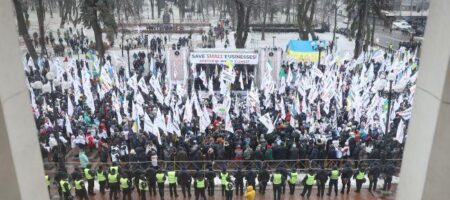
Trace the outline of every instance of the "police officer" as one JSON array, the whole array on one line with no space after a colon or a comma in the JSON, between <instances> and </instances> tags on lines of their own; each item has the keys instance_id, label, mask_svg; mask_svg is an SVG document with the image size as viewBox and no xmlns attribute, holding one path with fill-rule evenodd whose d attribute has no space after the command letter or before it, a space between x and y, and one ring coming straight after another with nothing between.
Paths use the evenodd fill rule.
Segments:
<instances>
[{"instance_id":1,"label":"police officer","mask_svg":"<svg viewBox=\"0 0 450 200\"><path fill-rule=\"evenodd\" d=\"M383 170L384 176L383 192L384 191L390 191L391 187L392 178L395 173L396 170L394 166L391 162L388 162L384 168Z\"/></svg>"},{"instance_id":2,"label":"police officer","mask_svg":"<svg viewBox=\"0 0 450 200\"><path fill-rule=\"evenodd\" d=\"M186 192L189 199L191 196L191 179L191 175L187 172L185 167L183 166L181 171L180 171L178 176L179 176L178 182L181 187L184 199L185 197L186 199ZM213 173L213 177L215 176Z\"/></svg>"},{"instance_id":3,"label":"police officer","mask_svg":"<svg viewBox=\"0 0 450 200\"><path fill-rule=\"evenodd\" d=\"M243 182L244 175L241 169L240 168L239 166L236 170L236 171L234 175L235 181L234 179L236 191L236 195L240 195L242 196L244 192L242 191L244 191L244 187ZM239 192L240 190L240 194Z\"/></svg>"},{"instance_id":4,"label":"police officer","mask_svg":"<svg viewBox=\"0 0 450 200\"><path fill-rule=\"evenodd\" d=\"M85 187L84 182L81 176L80 177L76 177L75 181L74 179L75 188L75 192L76 198L77 196L79 200L88 200L88 197L87 192Z\"/></svg>"},{"instance_id":5,"label":"police officer","mask_svg":"<svg viewBox=\"0 0 450 200\"><path fill-rule=\"evenodd\" d=\"M222 192L222 196L225 196L225 191L226 181L229 175L229 174L224 167L221 173L220 171L219 177L221 181Z\"/></svg>"},{"instance_id":6,"label":"police officer","mask_svg":"<svg viewBox=\"0 0 450 200\"><path fill-rule=\"evenodd\" d=\"M316 175L315 175L313 170L311 169L310 169L308 174L306 175L302 181L302 182L304 185L303 192L302 190L301 196L304 197L306 193L308 200L309 198L312 190L312 186L314 185Z\"/></svg>"},{"instance_id":7,"label":"police officer","mask_svg":"<svg viewBox=\"0 0 450 200\"><path fill-rule=\"evenodd\" d=\"M325 189L325 185L328 179L328 174L325 170L323 165L321 168L322 169L318 171L316 176L318 191L317 196L322 197L324 196Z\"/></svg>"},{"instance_id":8,"label":"police officer","mask_svg":"<svg viewBox=\"0 0 450 200\"><path fill-rule=\"evenodd\" d=\"M122 191L123 200L127 199L131 200L131 189L132 183L130 179L125 175L123 173L119 180L120 184L120 187Z\"/></svg>"},{"instance_id":9,"label":"police officer","mask_svg":"<svg viewBox=\"0 0 450 200\"><path fill-rule=\"evenodd\" d=\"M58 171L55 175L53 182L56 185L58 190L58 194L61 199L63 198L63 194L60 182L66 174L64 171Z\"/></svg>"},{"instance_id":10,"label":"police officer","mask_svg":"<svg viewBox=\"0 0 450 200\"><path fill-rule=\"evenodd\" d=\"M266 189L267 183L270 179L270 175L268 171L267 171L265 166L263 166L258 175L259 187L259 193L264 195Z\"/></svg>"},{"instance_id":11,"label":"police officer","mask_svg":"<svg viewBox=\"0 0 450 200\"><path fill-rule=\"evenodd\" d=\"M226 200L232 200L233 195L234 185L232 181L230 176L228 176L226 182L225 191L226 189Z\"/></svg>"},{"instance_id":12,"label":"police officer","mask_svg":"<svg viewBox=\"0 0 450 200\"><path fill-rule=\"evenodd\" d=\"M65 174L63 174L59 183L63 197L62 199L65 200L70 200L72 198L71 193L71 186L67 178L67 175Z\"/></svg>"},{"instance_id":13,"label":"police officer","mask_svg":"<svg viewBox=\"0 0 450 200\"><path fill-rule=\"evenodd\" d=\"M278 170L272 174L271 181L273 184L273 188L274 200L280 200L281 192L281 185L283 181L283 177L280 169L276 169Z\"/></svg>"},{"instance_id":14,"label":"police officer","mask_svg":"<svg viewBox=\"0 0 450 200\"><path fill-rule=\"evenodd\" d=\"M108 175L108 183L110 190L109 194L109 198L112 199L114 196L114 199L117 199L117 197L119 190L119 178L118 174L116 170L116 168L110 168L110 173Z\"/></svg>"},{"instance_id":15,"label":"police officer","mask_svg":"<svg viewBox=\"0 0 450 200\"><path fill-rule=\"evenodd\" d=\"M167 172L167 176L169 184L170 197L172 198L173 196L178 197L176 186L178 174L176 171L171 168L171 170Z\"/></svg>"},{"instance_id":16,"label":"police officer","mask_svg":"<svg viewBox=\"0 0 450 200\"><path fill-rule=\"evenodd\" d=\"M344 194L345 188L347 188L347 192L345 193L349 194L350 190L350 186L351 184L350 180L353 174L353 172L348 163L346 163L344 168L342 169L341 174L341 178L342 184L343 186L341 190L341 194Z\"/></svg>"},{"instance_id":17,"label":"police officer","mask_svg":"<svg viewBox=\"0 0 450 200\"><path fill-rule=\"evenodd\" d=\"M117 162L113 162L109 169L109 173L112 173L110 172L114 169L116 173L116 174L120 174L120 169Z\"/></svg>"},{"instance_id":18,"label":"police officer","mask_svg":"<svg viewBox=\"0 0 450 200\"><path fill-rule=\"evenodd\" d=\"M354 192L358 193L360 192L362 185L366 180L365 178L366 174L364 168L359 168L359 170L354 174L353 178L356 179L356 191Z\"/></svg>"},{"instance_id":19,"label":"police officer","mask_svg":"<svg viewBox=\"0 0 450 200\"><path fill-rule=\"evenodd\" d=\"M288 177L288 182L290 190L290 195L294 195L295 187L296 184L298 179L298 174L295 168L293 168L291 172L290 172L288 176L289 178Z\"/></svg>"},{"instance_id":20,"label":"police officer","mask_svg":"<svg viewBox=\"0 0 450 200\"><path fill-rule=\"evenodd\" d=\"M340 174L340 173L337 167L335 165L329 174L330 179L329 184L328 192L327 195L330 196L331 194L332 188L334 187L335 196L337 196L338 190L338 181Z\"/></svg>"},{"instance_id":21,"label":"police officer","mask_svg":"<svg viewBox=\"0 0 450 200\"><path fill-rule=\"evenodd\" d=\"M286 181L289 173L288 172L285 167L281 167L280 171L283 177L283 180L281 185L282 193L285 194L286 185Z\"/></svg>"},{"instance_id":22,"label":"police officer","mask_svg":"<svg viewBox=\"0 0 450 200\"><path fill-rule=\"evenodd\" d=\"M246 172L245 178L247 182L247 186L253 186L253 188L256 188L256 180L255 182L257 175L254 171L253 172L249 166L247 169L247 174Z\"/></svg>"},{"instance_id":23,"label":"police officer","mask_svg":"<svg viewBox=\"0 0 450 200\"><path fill-rule=\"evenodd\" d=\"M107 180L107 173L103 170L103 166L101 165L100 165L96 173L96 177L100 187L100 192L103 196L105 193L105 188Z\"/></svg>"},{"instance_id":24,"label":"police officer","mask_svg":"<svg viewBox=\"0 0 450 200\"><path fill-rule=\"evenodd\" d=\"M200 199L200 195L204 200L206 200L205 190L205 186L206 182L203 175L199 173L194 182L195 190L195 194L196 200L198 200Z\"/></svg>"},{"instance_id":25,"label":"police officer","mask_svg":"<svg viewBox=\"0 0 450 200\"><path fill-rule=\"evenodd\" d=\"M156 175L156 180L158 187L159 193L161 200L165 199L164 198L164 183L166 179L166 177L162 170L160 169L158 169Z\"/></svg>"},{"instance_id":26,"label":"police officer","mask_svg":"<svg viewBox=\"0 0 450 200\"><path fill-rule=\"evenodd\" d=\"M48 175L45 175L45 180L47 187L49 195L50 193L50 180Z\"/></svg>"},{"instance_id":27,"label":"police officer","mask_svg":"<svg viewBox=\"0 0 450 200\"><path fill-rule=\"evenodd\" d=\"M375 192L377 188L377 182L381 172L380 169L378 162L375 162L370 168L368 173L369 181L369 191L371 194L373 190Z\"/></svg>"},{"instance_id":28,"label":"police officer","mask_svg":"<svg viewBox=\"0 0 450 200\"><path fill-rule=\"evenodd\" d=\"M83 169L83 174L87 181L88 185L88 194L91 195L95 195L94 191L94 187L95 173L92 169L91 171L91 166L89 163L86 168Z\"/></svg>"},{"instance_id":29,"label":"police officer","mask_svg":"<svg viewBox=\"0 0 450 200\"><path fill-rule=\"evenodd\" d=\"M150 167L149 167L146 172L146 176L148 183L149 188L149 192L150 196L156 196L156 172L154 168Z\"/></svg>"},{"instance_id":30,"label":"police officer","mask_svg":"<svg viewBox=\"0 0 450 200\"><path fill-rule=\"evenodd\" d=\"M141 175L138 180L138 188L141 200L146 200L146 192L149 191L148 183L145 176Z\"/></svg>"},{"instance_id":31,"label":"police officer","mask_svg":"<svg viewBox=\"0 0 450 200\"><path fill-rule=\"evenodd\" d=\"M140 169L134 169L130 172L130 176L127 178L131 179L131 194L134 187L133 186L137 187L136 188L136 192L137 191L139 197L141 195L141 191L139 189L139 183L140 177L144 175L144 172ZM147 185L148 187L148 182ZM145 193L144 194L145 196Z\"/></svg>"},{"instance_id":32,"label":"police officer","mask_svg":"<svg viewBox=\"0 0 450 200\"><path fill-rule=\"evenodd\" d=\"M208 196L214 196L214 190L215 188L214 179L216 175L212 169L212 167L209 167L207 174L206 172L206 177L208 184L207 183Z\"/></svg>"}]
</instances>

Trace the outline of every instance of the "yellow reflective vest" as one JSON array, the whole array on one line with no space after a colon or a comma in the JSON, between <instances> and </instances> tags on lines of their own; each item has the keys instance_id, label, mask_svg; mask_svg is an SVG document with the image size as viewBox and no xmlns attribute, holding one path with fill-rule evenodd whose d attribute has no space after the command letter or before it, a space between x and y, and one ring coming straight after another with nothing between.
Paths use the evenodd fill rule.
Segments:
<instances>
[{"instance_id":1,"label":"yellow reflective vest","mask_svg":"<svg viewBox=\"0 0 450 200\"><path fill-rule=\"evenodd\" d=\"M67 184L68 185L68 189L70 192L71 187L70 183L68 181L64 180L60 180L60 184L59 182L62 191L63 193L68 192L65 187L64 185Z\"/></svg>"},{"instance_id":2,"label":"yellow reflective vest","mask_svg":"<svg viewBox=\"0 0 450 200\"><path fill-rule=\"evenodd\" d=\"M202 189L205 188L205 179L199 180L198 178L196 181L196 188Z\"/></svg>"},{"instance_id":3,"label":"yellow reflective vest","mask_svg":"<svg viewBox=\"0 0 450 200\"><path fill-rule=\"evenodd\" d=\"M46 185L49 186L50 184L49 176L47 175L46 174L45 179Z\"/></svg>"},{"instance_id":4,"label":"yellow reflective vest","mask_svg":"<svg viewBox=\"0 0 450 200\"><path fill-rule=\"evenodd\" d=\"M165 177L164 173L157 173L156 175L157 183L164 183L164 177Z\"/></svg>"},{"instance_id":5,"label":"yellow reflective vest","mask_svg":"<svg viewBox=\"0 0 450 200\"><path fill-rule=\"evenodd\" d=\"M118 175L117 174L113 175L109 174L108 177L108 182L111 183L117 183L118 182L117 177L118 179Z\"/></svg>"},{"instance_id":6,"label":"yellow reflective vest","mask_svg":"<svg viewBox=\"0 0 450 200\"><path fill-rule=\"evenodd\" d=\"M176 183L177 180L176 173L175 171L169 171L168 174L168 180L169 184L171 184Z\"/></svg>"},{"instance_id":7,"label":"yellow reflective vest","mask_svg":"<svg viewBox=\"0 0 450 200\"><path fill-rule=\"evenodd\" d=\"M292 172L291 174L290 172L290 176L289 183L292 184L296 184L297 182L298 177L298 173L296 172Z\"/></svg>"},{"instance_id":8,"label":"yellow reflective vest","mask_svg":"<svg viewBox=\"0 0 450 200\"><path fill-rule=\"evenodd\" d=\"M314 184L315 180L315 175L309 175L308 173L306 181L306 185L310 186Z\"/></svg>"},{"instance_id":9,"label":"yellow reflective vest","mask_svg":"<svg viewBox=\"0 0 450 200\"><path fill-rule=\"evenodd\" d=\"M103 171L99 171L101 172L97 172L97 179L99 182L106 181L106 176L105 176Z\"/></svg>"},{"instance_id":10,"label":"yellow reflective vest","mask_svg":"<svg viewBox=\"0 0 450 200\"><path fill-rule=\"evenodd\" d=\"M332 170L331 173L330 179L333 180L338 180L339 176L339 171L337 170Z\"/></svg>"},{"instance_id":11,"label":"yellow reflective vest","mask_svg":"<svg viewBox=\"0 0 450 200\"><path fill-rule=\"evenodd\" d=\"M226 185L227 179L229 174L227 173L229 172L223 173L222 172L220 173L221 185Z\"/></svg>"},{"instance_id":12,"label":"yellow reflective vest","mask_svg":"<svg viewBox=\"0 0 450 200\"><path fill-rule=\"evenodd\" d=\"M83 181L80 179L81 180L76 180L74 181L75 185L75 189L78 190L82 190L83 189L82 185Z\"/></svg>"},{"instance_id":13,"label":"yellow reflective vest","mask_svg":"<svg viewBox=\"0 0 450 200\"><path fill-rule=\"evenodd\" d=\"M120 178L120 187L121 189L125 189L129 188L128 183L128 178Z\"/></svg>"},{"instance_id":14,"label":"yellow reflective vest","mask_svg":"<svg viewBox=\"0 0 450 200\"><path fill-rule=\"evenodd\" d=\"M282 182L282 175L280 173L277 173L273 174L273 184L276 185L280 185Z\"/></svg>"},{"instance_id":15,"label":"yellow reflective vest","mask_svg":"<svg viewBox=\"0 0 450 200\"><path fill-rule=\"evenodd\" d=\"M90 180L94 178L94 177L91 176L89 172L90 170L91 169L85 168L84 171L84 175L87 180Z\"/></svg>"}]
</instances>

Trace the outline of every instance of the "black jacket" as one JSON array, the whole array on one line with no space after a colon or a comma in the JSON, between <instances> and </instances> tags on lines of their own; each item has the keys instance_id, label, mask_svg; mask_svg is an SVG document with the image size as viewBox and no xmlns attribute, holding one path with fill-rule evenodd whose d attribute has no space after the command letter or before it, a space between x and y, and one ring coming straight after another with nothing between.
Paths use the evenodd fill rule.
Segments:
<instances>
[{"instance_id":1,"label":"black jacket","mask_svg":"<svg viewBox=\"0 0 450 200\"><path fill-rule=\"evenodd\" d=\"M206 177L207 181L212 182L214 182L214 179L216 175L214 171L209 171L207 172L206 173Z\"/></svg>"},{"instance_id":2,"label":"black jacket","mask_svg":"<svg viewBox=\"0 0 450 200\"><path fill-rule=\"evenodd\" d=\"M245 174L245 179L246 179L248 183L255 183L255 180L257 176L255 172L251 171L248 171L246 175Z\"/></svg>"},{"instance_id":3,"label":"black jacket","mask_svg":"<svg viewBox=\"0 0 450 200\"><path fill-rule=\"evenodd\" d=\"M239 170L240 171L238 171L234 174L235 182L238 183L242 183L243 181L244 176L243 172Z\"/></svg>"},{"instance_id":4,"label":"black jacket","mask_svg":"<svg viewBox=\"0 0 450 200\"><path fill-rule=\"evenodd\" d=\"M191 183L191 176L187 171L183 170L179 172L178 177L178 183L180 184L187 185Z\"/></svg>"},{"instance_id":5,"label":"black jacket","mask_svg":"<svg viewBox=\"0 0 450 200\"><path fill-rule=\"evenodd\" d=\"M351 168L347 167L346 167L344 168L343 168L341 172L342 172L341 175L342 178L351 178L353 174L353 172Z\"/></svg>"},{"instance_id":6,"label":"black jacket","mask_svg":"<svg viewBox=\"0 0 450 200\"><path fill-rule=\"evenodd\" d=\"M270 175L268 171L266 170L261 170L258 175L258 181L267 183L270 179Z\"/></svg>"}]
</instances>

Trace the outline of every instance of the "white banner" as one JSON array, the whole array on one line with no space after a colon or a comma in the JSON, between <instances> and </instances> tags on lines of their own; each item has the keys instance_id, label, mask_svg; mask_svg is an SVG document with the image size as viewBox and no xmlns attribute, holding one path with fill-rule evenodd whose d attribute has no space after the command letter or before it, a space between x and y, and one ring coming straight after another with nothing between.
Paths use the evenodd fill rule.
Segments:
<instances>
[{"instance_id":1,"label":"white banner","mask_svg":"<svg viewBox=\"0 0 450 200\"><path fill-rule=\"evenodd\" d=\"M225 53L227 52L219 53L211 52L207 53L203 52L191 52L190 54L190 58L189 58L191 63L204 64L224 64L227 62L225 61L230 61L235 64L249 64L254 65L258 64L259 56L257 53L250 53L246 52L240 53Z\"/></svg>"}]
</instances>

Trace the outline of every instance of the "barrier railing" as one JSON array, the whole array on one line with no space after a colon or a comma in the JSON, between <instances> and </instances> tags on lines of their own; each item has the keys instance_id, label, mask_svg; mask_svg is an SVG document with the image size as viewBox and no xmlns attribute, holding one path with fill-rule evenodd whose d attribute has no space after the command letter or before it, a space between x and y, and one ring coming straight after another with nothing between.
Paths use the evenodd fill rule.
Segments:
<instances>
[{"instance_id":1,"label":"barrier railing","mask_svg":"<svg viewBox=\"0 0 450 200\"><path fill-rule=\"evenodd\" d=\"M305 171L309 169L321 169L322 165L326 169L330 170L335 166L342 169L347 162L354 170L360 166L368 168L372 163L377 162L381 164L388 162L391 162L396 168L398 174L401 166L401 159L389 159L384 161L376 159L355 160L347 159L318 159L316 160L300 159L298 160L268 160L264 161L256 160L224 160L204 161L206 160L198 161L160 161L154 162L150 161L142 162L121 162L118 164L122 167L130 169L145 169L152 166L161 168L162 170L171 169L178 170L185 169L189 171L195 171L197 170L204 171L210 168L214 170L222 170L224 167L228 171L234 171L238 168L245 170L249 169L258 170L262 167L265 166L268 171L275 171L277 168L282 167L288 170L294 168L298 169L300 171ZM44 167L47 173L57 172L59 165L55 162L44 162ZM76 168L82 168L79 162L65 162L64 164L68 172L72 172ZM112 166L110 162L105 163L101 162L89 162L94 169L101 165L107 167Z\"/></svg>"}]
</instances>

